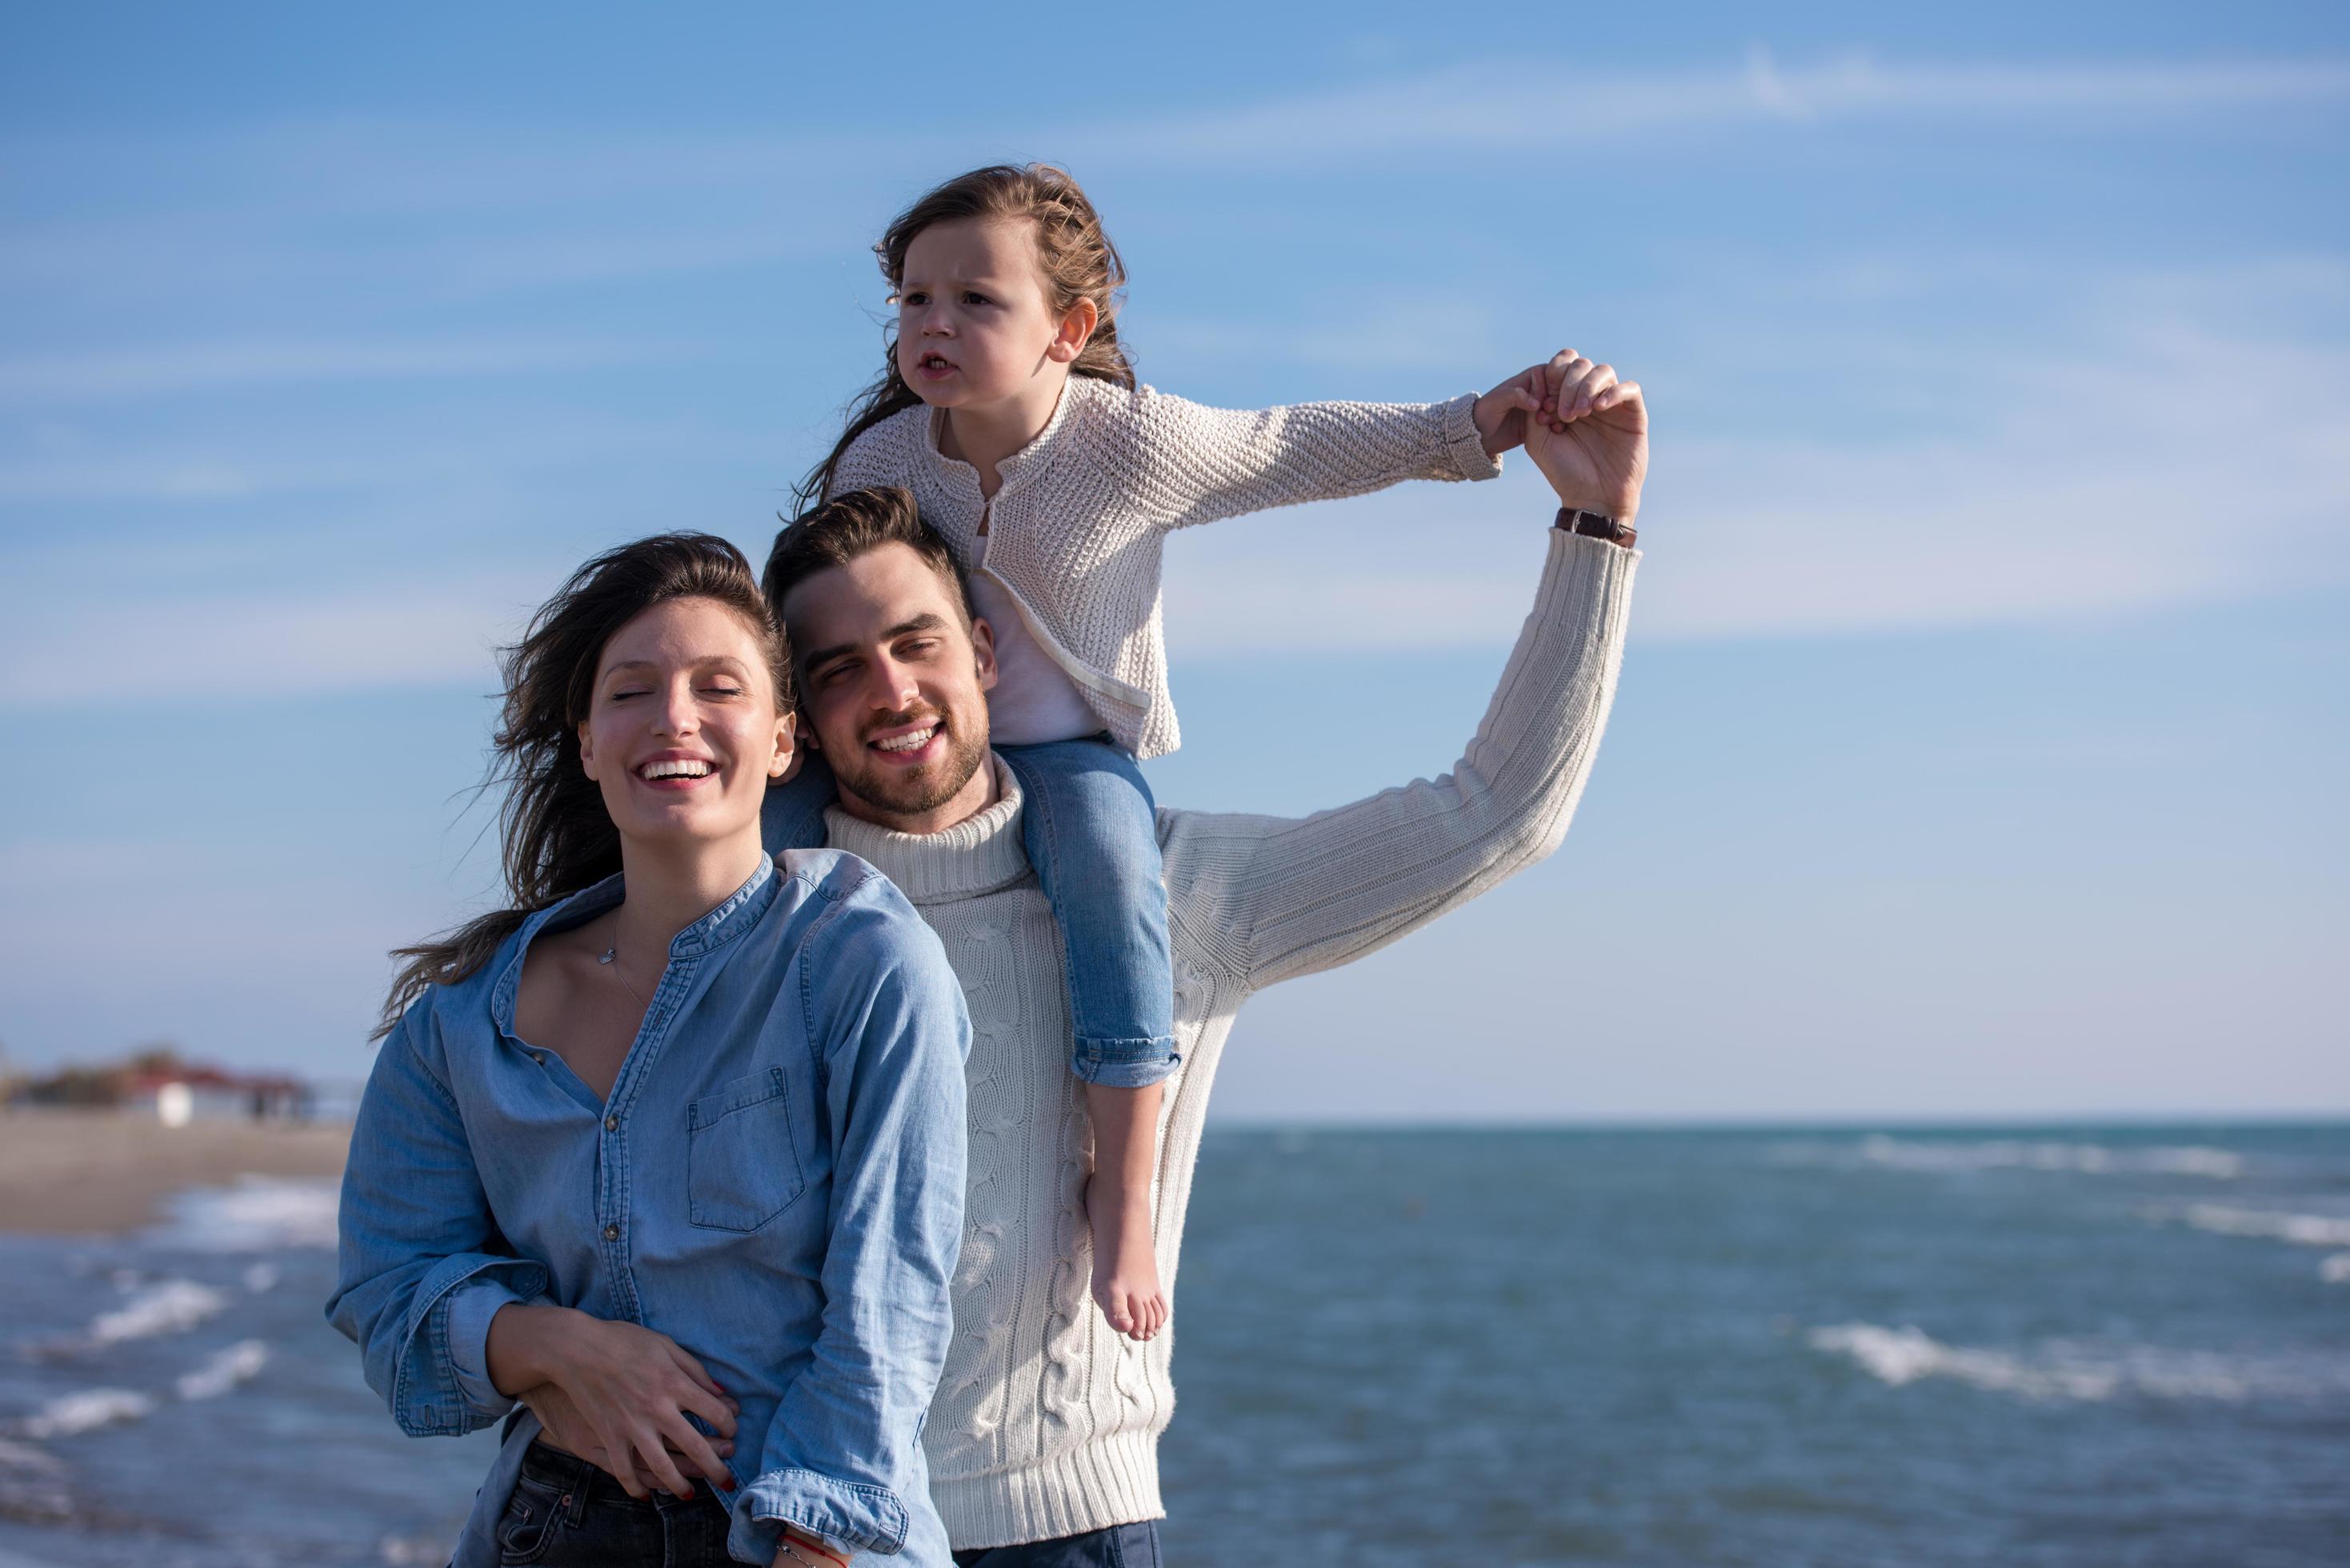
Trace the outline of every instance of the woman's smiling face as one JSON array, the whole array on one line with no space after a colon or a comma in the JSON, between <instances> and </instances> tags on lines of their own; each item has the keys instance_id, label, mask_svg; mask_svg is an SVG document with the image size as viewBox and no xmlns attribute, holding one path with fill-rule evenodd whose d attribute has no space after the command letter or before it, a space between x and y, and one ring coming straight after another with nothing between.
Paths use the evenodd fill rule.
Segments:
<instances>
[{"instance_id":1,"label":"woman's smiling face","mask_svg":"<svg viewBox=\"0 0 2350 1568\"><path fill-rule=\"evenodd\" d=\"M783 773L792 753L792 720L777 710L775 687L758 638L737 612L710 598L684 597L662 602L637 615L609 639L600 655L588 714L579 727L583 767L598 784L608 810L622 838L650 845L683 839L713 840L756 830L766 783Z\"/></svg>"}]
</instances>

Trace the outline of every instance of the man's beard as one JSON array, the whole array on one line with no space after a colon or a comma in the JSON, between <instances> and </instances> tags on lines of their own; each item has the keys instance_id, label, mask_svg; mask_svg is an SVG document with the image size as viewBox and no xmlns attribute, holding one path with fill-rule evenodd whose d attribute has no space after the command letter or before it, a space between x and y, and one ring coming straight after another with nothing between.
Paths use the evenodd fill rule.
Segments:
<instances>
[{"instance_id":1,"label":"man's beard","mask_svg":"<svg viewBox=\"0 0 2350 1568\"><path fill-rule=\"evenodd\" d=\"M877 812L897 815L913 815L932 811L955 797L986 761L989 743L983 732L974 739L964 725L933 713L890 718L883 727L899 727L931 716L940 721L947 745L942 758L919 770L903 770L873 759L869 748L860 740L846 767L842 758L827 751L837 792L862 801Z\"/></svg>"}]
</instances>

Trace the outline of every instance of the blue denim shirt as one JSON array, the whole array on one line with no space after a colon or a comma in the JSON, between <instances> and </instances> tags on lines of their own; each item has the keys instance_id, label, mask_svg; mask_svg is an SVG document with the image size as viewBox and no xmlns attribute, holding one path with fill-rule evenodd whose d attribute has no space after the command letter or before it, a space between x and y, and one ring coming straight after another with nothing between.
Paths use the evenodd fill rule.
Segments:
<instances>
[{"instance_id":1,"label":"blue denim shirt","mask_svg":"<svg viewBox=\"0 0 2350 1568\"><path fill-rule=\"evenodd\" d=\"M739 1403L732 1555L768 1563L787 1521L847 1546L926 1565L951 1562L918 1440L950 1336L949 1287L959 1245L965 1171L964 1060L971 1035L962 993L937 939L889 881L854 856L813 850L766 860L736 894L681 932L607 1102L599 1100L555 1052L515 1034L515 1003L525 951L539 932L578 925L619 901L618 877L533 916L475 975L420 999L382 1046L361 1106L341 1193L339 1281L327 1314L363 1349L367 1379L410 1435L471 1432L515 1409L486 1375L488 1321L506 1303L543 1299L663 1332L698 1357ZM493 1532L537 1420L517 1411L454 1561L497 1561Z\"/></svg>"}]
</instances>

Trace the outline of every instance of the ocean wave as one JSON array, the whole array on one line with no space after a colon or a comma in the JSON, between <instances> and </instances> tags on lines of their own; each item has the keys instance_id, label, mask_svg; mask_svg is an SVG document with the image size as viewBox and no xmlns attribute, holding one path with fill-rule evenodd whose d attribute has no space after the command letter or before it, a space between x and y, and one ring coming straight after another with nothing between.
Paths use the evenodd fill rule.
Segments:
<instances>
[{"instance_id":1,"label":"ocean wave","mask_svg":"<svg viewBox=\"0 0 2350 1568\"><path fill-rule=\"evenodd\" d=\"M1877 1379L1897 1387L1935 1376L2035 1400L2102 1401L2123 1396L2239 1402L2259 1397L2319 1397L2350 1392L2350 1361L2281 1357L2266 1359L2142 1346L2106 1346L2086 1342L2049 1340L2028 1354L1947 1345L1910 1324L1896 1328L1856 1323L1814 1328L1806 1340L1814 1349L1847 1356Z\"/></svg>"},{"instance_id":2,"label":"ocean wave","mask_svg":"<svg viewBox=\"0 0 2350 1568\"><path fill-rule=\"evenodd\" d=\"M171 1205L172 1219L152 1236L163 1244L206 1251L244 1252L304 1248L333 1249L337 1244L339 1184L332 1179L282 1179L245 1176L230 1188L195 1189L177 1195Z\"/></svg>"},{"instance_id":3,"label":"ocean wave","mask_svg":"<svg viewBox=\"0 0 2350 1568\"><path fill-rule=\"evenodd\" d=\"M2194 1204L2178 1212L2178 1217L2190 1227L2224 1234L2270 1238L2298 1245L2330 1248L2350 1247L2350 1217L2314 1215L2251 1209L2218 1204Z\"/></svg>"},{"instance_id":4,"label":"ocean wave","mask_svg":"<svg viewBox=\"0 0 2350 1568\"><path fill-rule=\"evenodd\" d=\"M96 1316L79 1344L93 1347L186 1331L224 1311L230 1303L222 1292L190 1280L172 1279L141 1292L125 1305Z\"/></svg>"},{"instance_id":5,"label":"ocean wave","mask_svg":"<svg viewBox=\"0 0 2350 1568\"><path fill-rule=\"evenodd\" d=\"M177 1378L174 1386L181 1400L191 1402L218 1397L256 1376L267 1363L270 1349L263 1341L248 1339L231 1345L211 1356L198 1368Z\"/></svg>"},{"instance_id":6,"label":"ocean wave","mask_svg":"<svg viewBox=\"0 0 2350 1568\"><path fill-rule=\"evenodd\" d=\"M1861 1161L1891 1168L1936 1173L1962 1173L1991 1169L2015 1168L2087 1174L2165 1174L2231 1180L2243 1175L2245 1157L2233 1151L2205 1146L2115 1146L2053 1140L1996 1139L1968 1141L1902 1138L1878 1134L1861 1138L1855 1151Z\"/></svg>"},{"instance_id":7,"label":"ocean wave","mask_svg":"<svg viewBox=\"0 0 2350 1568\"><path fill-rule=\"evenodd\" d=\"M114 1388L96 1388L70 1393L50 1401L21 1426L24 1434L38 1440L75 1435L109 1425L142 1419L156 1408L156 1401L146 1394Z\"/></svg>"}]
</instances>

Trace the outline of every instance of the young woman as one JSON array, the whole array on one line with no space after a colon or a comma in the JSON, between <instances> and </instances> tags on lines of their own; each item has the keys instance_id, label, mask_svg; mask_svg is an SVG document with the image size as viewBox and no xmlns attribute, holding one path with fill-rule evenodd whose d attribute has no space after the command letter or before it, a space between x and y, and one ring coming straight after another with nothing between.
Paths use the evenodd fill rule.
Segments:
<instances>
[{"instance_id":1,"label":"young woman","mask_svg":"<svg viewBox=\"0 0 2350 1568\"><path fill-rule=\"evenodd\" d=\"M945 1351L964 1184L964 1003L936 939L891 885L858 859L829 852L762 853L760 803L792 755L789 662L746 561L723 539L682 533L642 540L590 561L540 613L507 659L504 717L495 741L510 908L412 950L386 1005L386 1039L360 1109L342 1195L340 1276L328 1318L363 1348L368 1379L411 1435L469 1432L517 1411L458 1549L454 1563L839 1564L868 1550L921 1566L950 1562L917 1438Z\"/></svg>"}]
</instances>

